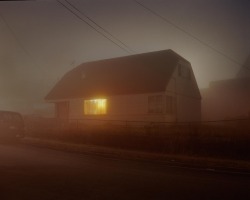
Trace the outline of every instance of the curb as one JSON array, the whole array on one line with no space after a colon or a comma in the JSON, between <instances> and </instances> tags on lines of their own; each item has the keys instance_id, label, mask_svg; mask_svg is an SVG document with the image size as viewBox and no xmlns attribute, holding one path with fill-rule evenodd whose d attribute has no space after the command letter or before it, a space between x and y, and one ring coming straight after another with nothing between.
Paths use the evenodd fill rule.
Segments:
<instances>
[{"instance_id":1,"label":"curb","mask_svg":"<svg viewBox=\"0 0 250 200\"><path fill-rule=\"evenodd\" d=\"M173 167L186 168L198 170L203 170L211 172L227 173L242 174L250 176L250 161L233 160L213 158L201 157L190 156L178 155L174 155L154 153L139 151L120 149L113 148L94 145L80 144L68 143L55 140L50 140L26 137L27 138L22 139L20 143L38 147L47 148L63 151L75 153L79 153L83 154L99 156L116 159L130 160L146 162L155 163L166 165Z\"/></svg>"}]
</instances>

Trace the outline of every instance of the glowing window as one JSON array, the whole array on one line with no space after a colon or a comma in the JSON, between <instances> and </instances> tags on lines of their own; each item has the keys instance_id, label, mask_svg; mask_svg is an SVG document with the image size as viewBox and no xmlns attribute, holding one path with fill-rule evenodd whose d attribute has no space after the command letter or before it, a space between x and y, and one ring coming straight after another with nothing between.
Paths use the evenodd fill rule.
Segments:
<instances>
[{"instance_id":1,"label":"glowing window","mask_svg":"<svg viewBox=\"0 0 250 200\"><path fill-rule=\"evenodd\" d=\"M105 99L94 99L92 100L84 100L84 114L87 115L99 115L106 114L107 110L107 100Z\"/></svg>"}]
</instances>

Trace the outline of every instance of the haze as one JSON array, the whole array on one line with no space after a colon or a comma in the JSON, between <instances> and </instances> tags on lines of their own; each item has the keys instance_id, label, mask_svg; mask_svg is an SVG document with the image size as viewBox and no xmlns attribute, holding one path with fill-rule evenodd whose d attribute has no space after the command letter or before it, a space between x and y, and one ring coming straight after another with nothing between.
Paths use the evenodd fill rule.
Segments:
<instances>
[{"instance_id":1,"label":"haze","mask_svg":"<svg viewBox=\"0 0 250 200\"><path fill-rule=\"evenodd\" d=\"M103 33L101 27L117 38L118 44L126 44L127 50L119 47L73 14L57 1L41 1L11 2L0 2L0 99L0 109L18 110L24 113L31 113L37 109L42 109L45 96L53 86L65 73L79 64L84 62L159 50L172 49L191 62L198 84L200 88L207 87L210 81L232 78L237 74L250 52L250 3L246 0L212 0L208 1L202 0L193 0L189 1L181 0L174 1L166 0L142 0L138 1L155 12L151 12L132 0L68 0L78 10L70 8L84 19L91 23L86 17L87 16L100 26L93 26ZM70 7L66 1L62 0L61 3ZM85 16L78 11L84 12Z\"/></svg>"}]
</instances>

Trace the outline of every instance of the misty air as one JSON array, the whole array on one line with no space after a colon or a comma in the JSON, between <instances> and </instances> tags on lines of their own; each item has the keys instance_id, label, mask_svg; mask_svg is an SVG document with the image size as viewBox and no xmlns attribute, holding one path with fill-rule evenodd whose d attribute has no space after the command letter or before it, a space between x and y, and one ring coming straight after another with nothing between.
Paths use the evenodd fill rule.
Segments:
<instances>
[{"instance_id":1,"label":"misty air","mask_svg":"<svg viewBox=\"0 0 250 200\"><path fill-rule=\"evenodd\" d=\"M148 0L20 0L18 1L0 1L0 182L0 198L4 200L49 199L73 200L90 199L176 199L250 199L250 12L250 3L245 0L234 1L228 0L192 1Z\"/></svg>"}]
</instances>

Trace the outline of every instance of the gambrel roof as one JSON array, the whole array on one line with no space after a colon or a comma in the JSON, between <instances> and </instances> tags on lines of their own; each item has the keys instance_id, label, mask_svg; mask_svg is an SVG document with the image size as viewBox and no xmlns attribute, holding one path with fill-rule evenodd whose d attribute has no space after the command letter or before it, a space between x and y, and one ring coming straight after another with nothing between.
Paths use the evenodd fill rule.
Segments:
<instances>
[{"instance_id":1,"label":"gambrel roof","mask_svg":"<svg viewBox=\"0 0 250 200\"><path fill-rule=\"evenodd\" d=\"M159 51L139 54L103 60L84 63L65 74L49 93L45 99L50 101L63 99L80 98L86 98L107 96L116 95L133 94L152 93L165 91L167 85L172 75L180 60L190 63L172 50L163 50Z\"/></svg>"}]
</instances>

